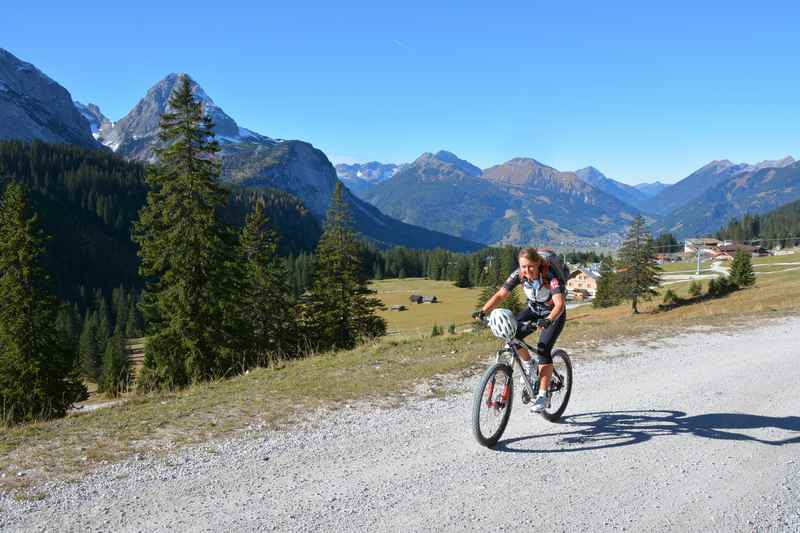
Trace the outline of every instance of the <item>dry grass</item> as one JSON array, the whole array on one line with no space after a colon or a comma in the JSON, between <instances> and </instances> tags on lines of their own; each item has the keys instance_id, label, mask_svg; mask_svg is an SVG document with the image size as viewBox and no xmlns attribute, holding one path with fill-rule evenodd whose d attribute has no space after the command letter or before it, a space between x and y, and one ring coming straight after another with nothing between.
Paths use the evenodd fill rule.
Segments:
<instances>
[{"instance_id":1,"label":"dry grass","mask_svg":"<svg viewBox=\"0 0 800 533\"><path fill-rule=\"evenodd\" d=\"M419 337L429 335L434 324L438 324L446 329L451 323L457 326L469 323L471 313L476 307L477 301L482 289L478 288L467 289L455 287L452 281L437 281L420 278L407 278L371 282L370 288L377 291L377 297L388 307L397 304L405 305L408 309L404 311L380 311L380 315L387 320L389 332L399 333L406 337L413 336ZM410 294L427 295L435 295L439 301L434 304L416 304L409 301Z\"/></svg>"},{"instance_id":2,"label":"dry grass","mask_svg":"<svg viewBox=\"0 0 800 533\"><path fill-rule=\"evenodd\" d=\"M436 377L478 371L499 344L485 332L430 338L387 337L352 350L283 363L228 380L198 385L179 392L128 398L124 405L52 421L0 429L0 490L30 487L44 479L72 479L106 462L118 461L137 453L160 454L176 448L229 436L252 427L278 428L321 406L334 408L355 400L373 399L391 403L400 401L420 383L430 383L429 395L445 394L445 388L436 386ZM758 276L757 286L722 298L656 313L660 297L641 306L642 314L631 316L629 304L600 310L585 306L572 310L559 344L575 353L590 354L594 345L625 337L658 338L697 324L729 325L742 318L781 316L800 312L800 270ZM443 304L418 306L421 311L435 313L424 320L435 318L439 309L462 317L470 312L477 296L470 294L463 296L460 309L455 303L456 290L451 294L444 286L436 293L444 298ZM687 296L689 282L669 286L681 296ZM398 283L396 291L405 291L408 287ZM440 324L448 324L452 319L439 319Z\"/></svg>"}]
</instances>

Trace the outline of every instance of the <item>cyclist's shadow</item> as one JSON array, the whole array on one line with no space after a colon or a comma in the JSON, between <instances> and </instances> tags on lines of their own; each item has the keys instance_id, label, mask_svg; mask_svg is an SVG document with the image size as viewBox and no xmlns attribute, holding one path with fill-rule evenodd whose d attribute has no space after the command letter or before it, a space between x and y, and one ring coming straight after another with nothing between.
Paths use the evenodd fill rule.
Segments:
<instances>
[{"instance_id":1,"label":"cyclist's shadow","mask_svg":"<svg viewBox=\"0 0 800 533\"><path fill-rule=\"evenodd\" d=\"M682 411L640 410L584 413L565 416L554 427L564 430L502 440L495 446L497 451L520 453L558 453L584 451L642 443L660 435L688 435L714 439L748 441L775 446L800 443L800 416L776 417L731 413L713 413L691 416ZM768 439L745 434L737 431L762 429L767 428L795 433L786 438ZM549 437L556 437L556 447L550 444L546 447L525 446L530 442Z\"/></svg>"}]
</instances>

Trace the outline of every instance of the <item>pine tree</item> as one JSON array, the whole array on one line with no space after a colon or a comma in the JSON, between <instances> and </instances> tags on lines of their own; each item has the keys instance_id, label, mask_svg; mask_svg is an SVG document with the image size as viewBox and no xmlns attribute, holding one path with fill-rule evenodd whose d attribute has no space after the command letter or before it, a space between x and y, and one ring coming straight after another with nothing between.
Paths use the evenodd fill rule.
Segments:
<instances>
[{"instance_id":1,"label":"pine tree","mask_svg":"<svg viewBox=\"0 0 800 533\"><path fill-rule=\"evenodd\" d=\"M525 297L521 298L519 287L516 287L505 300L496 306L496 308L501 308L508 309L516 315L522 311L526 304ZM500 286L491 285L483 288L476 303L476 309L481 309L486 302L496 293Z\"/></svg>"},{"instance_id":2,"label":"pine tree","mask_svg":"<svg viewBox=\"0 0 800 533\"><path fill-rule=\"evenodd\" d=\"M100 376L102 360L102 351L105 345L100 345L98 341L98 322L96 312L87 310L79 339L78 350L80 367L83 377L96 383Z\"/></svg>"},{"instance_id":3,"label":"pine tree","mask_svg":"<svg viewBox=\"0 0 800 533\"><path fill-rule=\"evenodd\" d=\"M500 303L500 307L508 309L514 313L515 315L520 313L525 308L527 301L526 297L524 296L520 287L518 285L509 295L504 302Z\"/></svg>"},{"instance_id":4,"label":"pine tree","mask_svg":"<svg viewBox=\"0 0 800 533\"><path fill-rule=\"evenodd\" d=\"M96 323L95 340L98 352L98 377L102 370L102 361L105 348L112 334L112 323L111 318L106 300L102 293L99 289L96 293L95 311L96 313Z\"/></svg>"},{"instance_id":5,"label":"pine tree","mask_svg":"<svg viewBox=\"0 0 800 533\"><path fill-rule=\"evenodd\" d=\"M65 303L59 307L56 319L56 328L63 338L64 344L70 355L75 366L79 365L78 349L79 345L80 329L80 320L74 307Z\"/></svg>"},{"instance_id":6,"label":"pine tree","mask_svg":"<svg viewBox=\"0 0 800 533\"><path fill-rule=\"evenodd\" d=\"M129 300L126 325L125 326L125 336L128 338L136 338L141 336L143 327L142 318L135 298L132 294Z\"/></svg>"},{"instance_id":7,"label":"pine tree","mask_svg":"<svg viewBox=\"0 0 800 533\"><path fill-rule=\"evenodd\" d=\"M633 314L639 314L638 303L641 300L650 300L658 292L652 287L660 285L660 268L657 263L651 237L644 227L644 221L641 216L637 216L632 225L624 243L619 252L619 259L618 284L620 297L631 301Z\"/></svg>"},{"instance_id":8,"label":"pine tree","mask_svg":"<svg viewBox=\"0 0 800 533\"><path fill-rule=\"evenodd\" d=\"M620 304L617 275L614 271L613 262L609 256L601 261L599 273L600 277L597 283L597 290L592 303L593 307L598 308L608 307Z\"/></svg>"},{"instance_id":9,"label":"pine tree","mask_svg":"<svg viewBox=\"0 0 800 533\"><path fill-rule=\"evenodd\" d=\"M744 288L749 287L755 284L755 275L752 267L751 256L742 250L738 250L735 255L731 265L729 277L731 282L739 288Z\"/></svg>"},{"instance_id":10,"label":"pine tree","mask_svg":"<svg viewBox=\"0 0 800 533\"><path fill-rule=\"evenodd\" d=\"M374 313L381 305L380 301L370 296L372 292L367 288L367 280L359 275L360 269L356 238L348 208L343 198L342 184L337 182L337 187L326 217L324 232L319 242L315 255L314 278L310 296L303 312L309 344L318 349L348 349L354 347L360 339L386 334L386 322Z\"/></svg>"},{"instance_id":11,"label":"pine tree","mask_svg":"<svg viewBox=\"0 0 800 533\"><path fill-rule=\"evenodd\" d=\"M124 338L118 329L113 336L109 339L104 351L102 369L102 374L98 384L99 390L113 397L116 397L127 390L131 380L129 359L125 344Z\"/></svg>"},{"instance_id":12,"label":"pine tree","mask_svg":"<svg viewBox=\"0 0 800 533\"><path fill-rule=\"evenodd\" d=\"M244 349L248 354L248 365L263 364L271 358L282 357L296 353L295 304L284 262L277 256L278 236L271 228L261 203L257 203L254 210L247 218L240 240L240 252L243 263L243 278L242 320L248 341Z\"/></svg>"},{"instance_id":13,"label":"pine tree","mask_svg":"<svg viewBox=\"0 0 800 533\"><path fill-rule=\"evenodd\" d=\"M470 275L470 263L468 257L461 255L456 262L455 277L455 286L461 288L468 288L472 286Z\"/></svg>"},{"instance_id":14,"label":"pine tree","mask_svg":"<svg viewBox=\"0 0 800 533\"><path fill-rule=\"evenodd\" d=\"M45 239L38 228L36 216L30 214L22 186L12 182L6 188L0 208L0 422L11 423L63 415L71 404L85 397L86 392L74 365L74 359L63 342L63 337L55 326L58 304L49 287L49 278L41 265Z\"/></svg>"},{"instance_id":15,"label":"pine tree","mask_svg":"<svg viewBox=\"0 0 800 533\"><path fill-rule=\"evenodd\" d=\"M155 151L161 163L147 174L147 182L151 189L134 230L134 240L138 242L142 276L151 279L143 295L141 307L149 328L148 347L142 372L136 382L144 388L171 388L229 373L234 367L232 345L236 333L231 330L226 310L234 298L233 281L228 269L233 259L234 235L220 219L219 211L226 202L227 192L215 181L220 171L216 155L220 148L214 138L212 120L203 112L202 103L193 98L188 78L183 76L179 86L169 99L170 111L161 117L159 138L168 146Z\"/></svg>"},{"instance_id":16,"label":"pine tree","mask_svg":"<svg viewBox=\"0 0 800 533\"><path fill-rule=\"evenodd\" d=\"M489 285L482 289L476 302L475 309L480 310L491 297L495 294L497 290L497 286Z\"/></svg>"}]
</instances>

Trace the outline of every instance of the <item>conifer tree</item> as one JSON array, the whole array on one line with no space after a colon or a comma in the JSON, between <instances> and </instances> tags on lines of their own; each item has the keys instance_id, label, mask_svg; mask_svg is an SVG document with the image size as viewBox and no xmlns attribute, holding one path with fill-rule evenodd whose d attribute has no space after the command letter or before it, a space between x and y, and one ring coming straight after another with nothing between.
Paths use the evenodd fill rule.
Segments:
<instances>
[{"instance_id":1,"label":"conifer tree","mask_svg":"<svg viewBox=\"0 0 800 533\"><path fill-rule=\"evenodd\" d=\"M125 337L132 338L140 337L142 334L143 323L142 325L142 318L137 305L136 298L132 294L128 302L127 320L125 326Z\"/></svg>"},{"instance_id":2,"label":"conifer tree","mask_svg":"<svg viewBox=\"0 0 800 533\"><path fill-rule=\"evenodd\" d=\"M742 250L738 250L735 255L731 265L729 277L731 282L739 288L744 288L749 287L755 284L755 275L752 267L751 256Z\"/></svg>"},{"instance_id":3,"label":"conifer tree","mask_svg":"<svg viewBox=\"0 0 800 533\"><path fill-rule=\"evenodd\" d=\"M519 286L511 292L507 298L501 305L501 307L508 309L514 313L515 315L521 312L525 307L527 301L526 297L522 294L522 290Z\"/></svg>"},{"instance_id":4,"label":"conifer tree","mask_svg":"<svg viewBox=\"0 0 800 533\"><path fill-rule=\"evenodd\" d=\"M96 313L96 324L95 341L98 348L98 360L99 362L97 366L100 371L98 377L102 369L102 365L103 353L112 333L112 323L111 318L106 300L102 293L99 289L96 293L95 311Z\"/></svg>"},{"instance_id":5,"label":"conifer tree","mask_svg":"<svg viewBox=\"0 0 800 533\"><path fill-rule=\"evenodd\" d=\"M295 304L287 270L282 259L277 256L278 236L271 228L261 203L257 203L253 212L247 217L240 241L241 258L243 262L242 319L247 339L247 344L244 348L248 354L248 365L263 364L273 357L284 357L296 351L295 313Z\"/></svg>"},{"instance_id":6,"label":"conifer tree","mask_svg":"<svg viewBox=\"0 0 800 533\"><path fill-rule=\"evenodd\" d=\"M171 388L225 374L233 368L231 345L235 332L230 331L226 310L233 298L233 281L228 268L233 260L234 238L232 232L220 219L219 211L226 202L227 192L216 182L220 167L215 156L220 149L214 137L212 120L203 112L202 103L193 98L188 77L183 76L179 86L169 99L170 111L161 116L159 137L167 146L156 151L160 164L146 175L150 191L134 230L134 240L138 243L141 260L140 274L149 280L142 298L141 307L149 326L148 347L142 372L137 381L144 388Z\"/></svg>"},{"instance_id":7,"label":"conifer tree","mask_svg":"<svg viewBox=\"0 0 800 533\"><path fill-rule=\"evenodd\" d=\"M109 340L104 351L102 369L102 374L98 384L100 391L115 397L126 391L130 383L130 367L128 354L125 345L124 336L123 338L119 328Z\"/></svg>"},{"instance_id":8,"label":"conifer tree","mask_svg":"<svg viewBox=\"0 0 800 533\"><path fill-rule=\"evenodd\" d=\"M85 397L86 392L74 365L74 359L63 342L63 337L55 327L58 304L49 287L49 278L41 265L45 239L38 227L36 216L30 214L22 186L12 182L6 188L0 208L0 422L9 423L63 415L71 404Z\"/></svg>"},{"instance_id":9,"label":"conifer tree","mask_svg":"<svg viewBox=\"0 0 800 533\"><path fill-rule=\"evenodd\" d=\"M472 286L470 275L470 264L468 258L462 255L457 259L455 271L455 286L461 288L468 288Z\"/></svg>"},{"instance_id":10,"label":"conifer tree","mask_svg":"<svg viewBox=\"0 0 800 533\"><path fill-rule=\"evenodd\" d=\"M353 348L360 339L384 335L387 323L374 313L381 305L380 301L372 297L365 278L360 275L360 269L357 244L348 208L343 198L342 183L338 183L327 214L324 231L316 250L313 284L308 302L304 309L304 318L308 343L320 350Z\"/></svg>"},{"instance_id":11,"label":"conifer tree","mask_svg":"<svg viewBox=\"0 0 800 533\"><path fill-rule=\"evenodd\" d=\"M497 285L490 285L483 288L480 293L475 306L475 310L480 310L491 297L496 293L497 289Z\"/></svg>"},{"instance_id":12,"label":"conifer tree","mask_svg":"<svg viewBox=\"0 0 800 533\"><path fill-rule=\"evenodd\" d=\"M515 288L504 301L497 305L496 308L501 308L508 309L516 315L522 311L526 305L525 298L520 298L520 292L519 288ZM476 309L481 309L486 302L496 293L500 286L491 285L483 288L478 298L476 305Z\"/></svg>"},{"instance_id":13,"label":"conifer tree","mask_svg":"<svg viewBox=\"0 0 800 533\"><path fill-rule=\"evenodd\" d=\"M83 324L79 340L78 348L80 368L82 375L87 379L96 383L100 375L104 345L99 344L98 340L98 323L96 311L87 311Z\"/></svg>"},{"instance_id":14,"label":"conifer tree","mask_svg":"<svg viewBox=\"0 0 800 533\"><path fill-rule=\"evenodd\" d=\"M658 292L652 287L660 285L660 273L661 269L656 262L655 252L650 234L645 230L643 219L640 214L634 221L623 245L619 251L618 287L620 296L631 301L633 314L639 314L638 304L639 300L650 300Z\"/></svg>"},{"instance_id":15,"label":"conifer tree","mask_svg":"<svg viewBox=\"0 0 800 533\"><path fill-rule=\"evenodd\" d=\"M80 320L75 309L71 306L65 303L59 307L56 319L56 328L60 333L64 340L65 346L71 356L75 366L79 365L78 349L80 333Z\"/></svg>"},{"instance_id":16,"label":"conifer tree","mask_svg":"<svg viewBox=\"0 0 800 533\"><path fill-rule=\"evenodd\" d=\"M599 271L600 277L597 283L597 289L592 304L596 308L603 308L618 305L620 302L617 275L614 271L613 262L610 257L606 257L601 261Z\"/></svg>"}]
</instances>

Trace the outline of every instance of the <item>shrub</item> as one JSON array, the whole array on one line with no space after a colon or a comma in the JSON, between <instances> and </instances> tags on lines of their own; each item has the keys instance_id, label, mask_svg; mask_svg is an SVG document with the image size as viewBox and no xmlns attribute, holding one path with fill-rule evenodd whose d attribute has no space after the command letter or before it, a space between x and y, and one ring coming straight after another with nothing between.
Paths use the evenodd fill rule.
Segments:
<instances>
[{"instance_id":1,"label":"shrub","mask_svg":"<svg viewBox=\"0 0 800 533\"><path fill-rule=\"evenodd\" d=\"M436 324L434 324L434 325L431 332L431 337L440 336L444 333L441 327Z\"/></svg>"},{"instance_id":2,"label":"shrub","mask_svg":"<svg viewBox=\"0 0 800 533\"><path fill-rule=\"evenodd\" d=\"M668 289L665 293L663 299L663 303L666 305L672 305L678 303L680 299L677 295L672 289Z\"/></svg>"},{"instance_id":3,"label":"shrub","mask_svg":"<svg viewBox=\"0 0 800 533\"><path fill-rule=\"evenodd\" d=\"M732 282L728 276L721 276L710 281L708 288L708 295L712 297L722 297L736 290L737 286Z\"/></svg>"},{"instance_id":4,"label":"shrub","mask_svg":"<svg viewBox=\"0 0 800 533\"><path fill-rule=\"evenodd\" d=\"M448 327L448 333L451 334L451 335L456 333L456 329L455 324L450 324Z\"/></svg>"},{"instance_id":5,"label":"shrub","mask_svg":"<svg viewBox=\"0 0 800 533\"><path fill-rule=\"evenodd\" d=\"M690 296L695 297L699 297L702 293L702 285L699 281L695 280L690 284L689 288L689 292Z\"/></svg>"}]
</instances>

